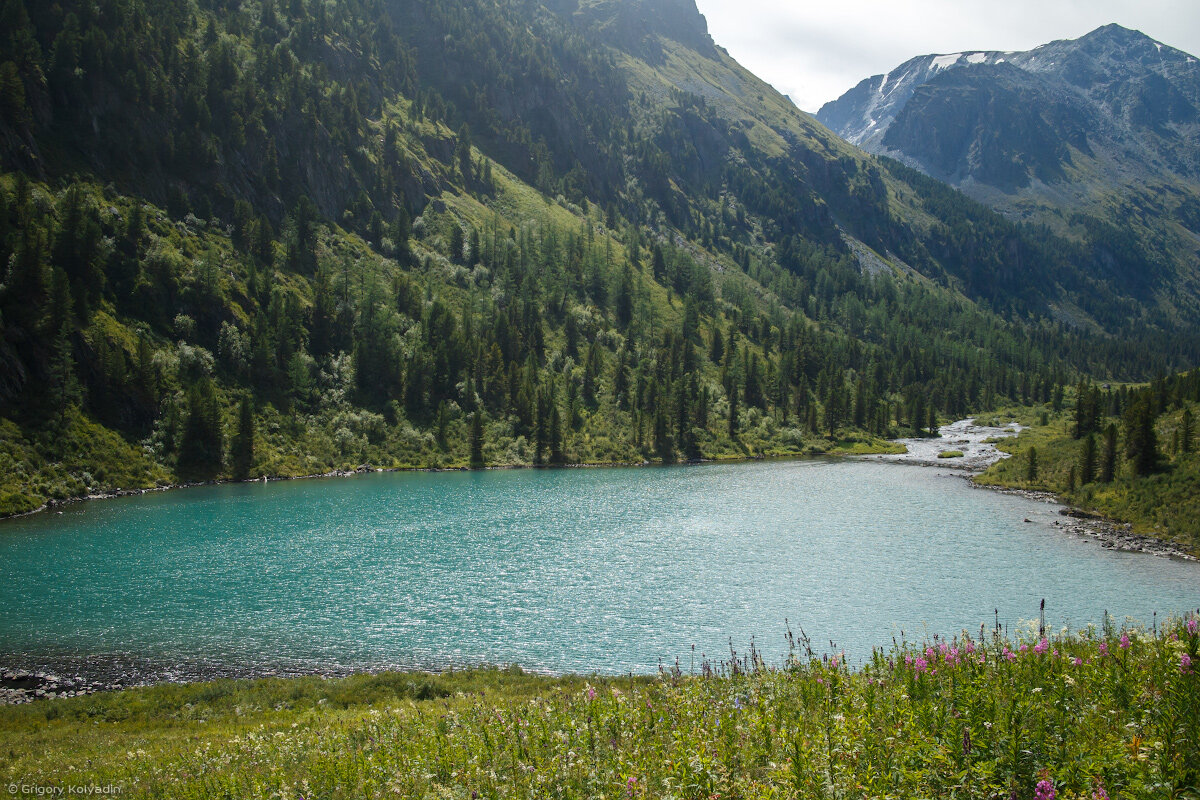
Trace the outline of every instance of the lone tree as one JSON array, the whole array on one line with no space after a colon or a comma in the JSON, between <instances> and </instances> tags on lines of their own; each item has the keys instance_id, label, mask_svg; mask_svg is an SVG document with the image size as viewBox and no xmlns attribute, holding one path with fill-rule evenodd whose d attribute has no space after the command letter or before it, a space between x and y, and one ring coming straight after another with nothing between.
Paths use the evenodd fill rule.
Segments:
<instances>
[{"instance_id":1,"label":"lone tree","mask_svg":"<svg viewBox=\"0 0 1200 800\"><path fill-rule=\"evenodd\" d=\"M1181 453L1188 454L1192 452L1193 427L1193 417L1190 407L1183 411L1180 428L1180 446L1179 448Z\"/></svg>"},{"instance_id":2,"label":"lone tree","mask_svg":"<svg viewBox=\"0 0 1200 800\"><path fill-rule=\"evenodd\" d=\"M1026 476L1027 481L1036 481L1038 473L1038 460L1036 447L1031 447L1028 453Z\"/></svg>"}]
</instances>

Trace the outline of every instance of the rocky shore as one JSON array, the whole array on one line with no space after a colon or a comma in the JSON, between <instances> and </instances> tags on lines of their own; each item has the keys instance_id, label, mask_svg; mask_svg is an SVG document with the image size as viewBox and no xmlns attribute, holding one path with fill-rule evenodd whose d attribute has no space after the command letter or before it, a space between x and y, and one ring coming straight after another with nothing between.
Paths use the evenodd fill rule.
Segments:
<instances>
[{"instance_id":1,"label":"rocky shore","mask_svg":"<svg viewBox=\"0 0 1200 800\"><path fill-rule=\"evenodd\" d=\"M996 462L1010 456L995 446L996 440L1017 436L1023 427L1014 422L1001 426L977 425L972 417L939 427L940 437L901 439L895 441L906 446L907 452L902 454L870 456L874 459L957 470L968 478L982 472ZM1103 548L1191 560L1195 559L1169 542L1133 532L1129 524L1116 522L1088 512L1065 506L1053 493L982 485L971 481L971 485L976 488L1016 495L1057 506L1061 519L1053 522L1055 528L1069 535L1096 540ZM961 456L941 457L947 453L961 453Z\"/></svg>"},{"instance_id":2,"label":"rocky shore","mask_svg":"<svg viewBox=\"0 0 1200 800\"><path fill-rule=\"evenodd\" d=\"M418 664L377 665L365 668L340 665L234 665L213 660L161 661L116 654L81 656L62 655L49 658L29 659L19 655L0 655L0 662L11 666L0 667L0 706L21 704L46 699L77 697L104 691L115 691L134 687L170 683L183 684L228 679L294 678L315 675L327 679L343 677L362 672L422 669Z\"/></svg>"},{"instance_id":3,"label":"rocky shore","mask_svg":"<svg viewBox=\"0 0 1200 800\"><path fill-rule=\"evenodd\" d=\"M0 705L15 705L42 699L66 698L86 695L98 691L120 687L90 681L79 675L69 676L61 676L47 671L0 670Z\"/></svg>"}]
</instances>

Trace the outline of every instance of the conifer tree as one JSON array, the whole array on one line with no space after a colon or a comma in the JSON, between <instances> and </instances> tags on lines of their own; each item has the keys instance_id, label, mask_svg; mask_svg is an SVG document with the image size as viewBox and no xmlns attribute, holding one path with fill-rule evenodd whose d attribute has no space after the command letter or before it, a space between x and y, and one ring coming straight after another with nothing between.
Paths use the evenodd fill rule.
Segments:
<instances>
[{"instance_id":1,"label":"conifer tree","mask_svg":"<svg viewBox=\"0 0 1200 800\"><path fill-rule=\"evenodd\" d=\"M1117 446L1117 428L1115 423L1110 423L1105 431L1105 439L1101 462L1100 483L1111 483L1115 477L1118 453Z\"/></svg>"},{"instance_id":2,"label":"conifer tree","mask_svg":"<svg viewBox=\"0 0 1200 800\"><path fill-rule=\"evenodd\" d=\"M476 410L472 416L472 420L469 443L470 453L469 460L471 468L482 468L485 464L483 449L483 441L482 410Z\"/></svg>"},{"instance_id":3,"label":"conifer tree","mask_svg":"<svg viewBox=\"0 0 1200 800\"><path fill-rule=\"evenodd\" d=\"M244 480L249 477L254 461L254 449L255 425L252 400L249 396L245 396L241 401L239 408L238 426L231 447L231 460L232 476L237 480Z\"/></svg>"},{"instance_id":4,"label":"conifer tree","mask_svg":"<svg viewBox=\"0 0 1200 800\"><path fill-rule=\"evenodd\" d=\"M1150 398L1145 394L1140 394L1127 408L1124 415L1125 437L1126 441L1125 454L1130 463L1134 476L1144 476L1153 473L1156 469L1160 458L1154 427L1154 417Z\"/></svg>"},{"instance_id":5,"label":"conifer tree","mask_svg":"<svg viewBox=\"0 0 1200 800\"><path fill-rule=\"evenodd\" d=\"M179 469L184 476L195 478L210 478L220 471L223 460L224 439L220 410L211 379L203 377L188 390L187 397L188 414L184 424L179 450Z\"/></svg>"},{"instance_id":6,"label":"conifer tree","mask_svg":"<svg viewBox=\"0 0 1200 800\"><path fill-rule=\"evenodd\" d=\"M1084 438L1079 470L1080 484L1085 485L1093 482L1095 478L1096 462L1096 444L1094 434L1090 433Z\"/></svg>"}]
</instances>

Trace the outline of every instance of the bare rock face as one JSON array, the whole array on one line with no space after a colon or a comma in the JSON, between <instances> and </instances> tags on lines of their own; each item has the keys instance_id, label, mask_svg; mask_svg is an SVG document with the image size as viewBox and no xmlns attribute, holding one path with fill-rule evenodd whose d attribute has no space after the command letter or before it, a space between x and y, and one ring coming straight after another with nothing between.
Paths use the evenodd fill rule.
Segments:
<instances>
[{"instance_id":1,"label":"bare rock face","mask_svg":"<svg viewBox=\"0 0 1200 800\"><path fill-rule=\"evenodd\" d=\"M982 185L1011 194L1038 182L1049 185L1079 179L1069 173L1072 166L1116 181L1133 167L1146 177L1193 179L1200 175L1200 59L1117 25L1107 25L1079 39L1053 42L1027 52L980 51L916 57L886 75L873 76L821 109L817 118L844 138L872 152L894 156L931 175L963 187Z\"/></svg>"}]
</instances>

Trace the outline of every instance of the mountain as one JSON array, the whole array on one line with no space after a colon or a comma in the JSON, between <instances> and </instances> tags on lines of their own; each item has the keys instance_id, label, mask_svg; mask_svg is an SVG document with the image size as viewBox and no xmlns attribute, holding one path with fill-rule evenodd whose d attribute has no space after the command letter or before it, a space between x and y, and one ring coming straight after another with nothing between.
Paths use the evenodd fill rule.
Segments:
<instances>
[{"instance_id":1,"label":"mountain","mask_svg":"<svg viewBox=\"0 0 1200 800\"><path fill-rule=\"evenodd\" d=\"M1110 251L1142 263L1137 278L1162 299L1196 282L1200 269L1200 60L1119 25L1108 25L1076 40L1055 41L1027 52L978 51L913 58L886 75L870 77L819 111L818 118L842 137L871 153L890 156L954 186L1012 218L1034 220L1065 236L1108 240Z\"/></svg>"},{"instance_id":2,"label":"mountain","mask_svg":"<svg viewBox=\"0 0 1200 800\"><path fill-rule=\"evenodd\" d=\"M1115 249L1106 232L1064 237L1004 217L899 163L862 154L795 107L715 45L692 0L342 0L202 0L3 3L0 22L0 264L0 450L13 465L0 482L0 513L26 510L49 498L180 480L307 474L353 468L698 459L878 447L879 437L1010 400L1052 402L1077 375L1131 379L1189 366L1200 358L1195 288L1165 301L1141 280L1141 253Z\"/></svg>"}]
</instances>

